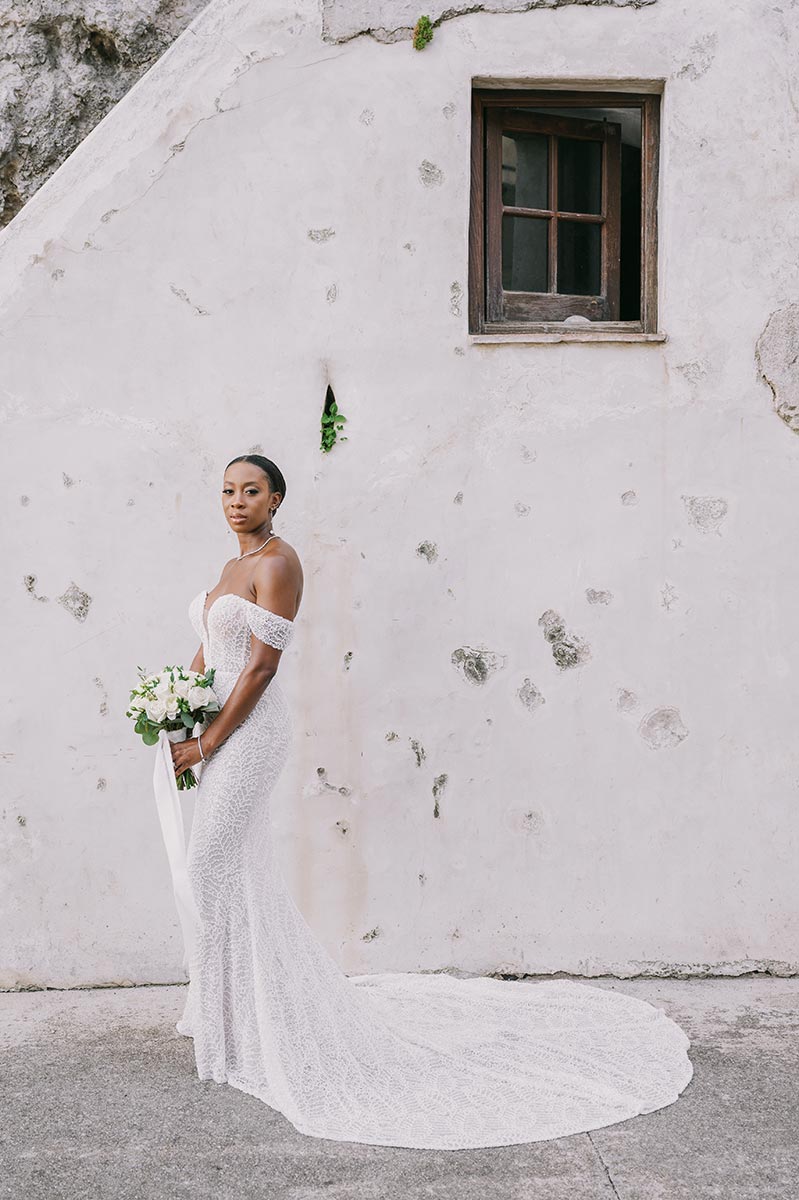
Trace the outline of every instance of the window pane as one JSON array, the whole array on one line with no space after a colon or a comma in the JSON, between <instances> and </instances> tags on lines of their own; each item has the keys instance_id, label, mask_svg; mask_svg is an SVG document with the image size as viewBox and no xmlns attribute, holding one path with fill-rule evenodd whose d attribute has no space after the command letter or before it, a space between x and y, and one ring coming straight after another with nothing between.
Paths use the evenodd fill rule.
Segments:
<instances>
[{"instance_id":1,"label":"window pane","mask_svg":"<svg viewBox=\"0 0 799 1200\"><path fill-rule=\"evenodd\" d=\"M602 146L600 142L573 138L559 137L558 142L558 210L566 212L599 214L601 210L601 168Z\"/></svg>"},{"instance_id":2,"label":"window pane","mask_svg":"<svg viewBox=\"0 0 799 1200\"><path fill-rule=\"evenodd\" d=\"M507 291L547 292L548 288L548 219L504 215L502 229L502 287Z\"/></svg>"},{"instance_id":3,"label":"window pane","mask_svg":"<svg viewBox=\"0 0 799 1200\"><path fill-rule=\"evenodd\" d=\"M505 132L502 137L502 200L504 205L531 208L548 209L548 138L545 134L514 132Z\"/></svg>"},{"instance_id":4,"label":"window pane","mask_svg":"<svg viewBox=\"0 0 799 1200\"><path fill-rule=\"evenodd\" d=\"M600 295L600 280L601 228L600 223L558 220L558 293L573 295Z\"/></svg>"}]
</instances>

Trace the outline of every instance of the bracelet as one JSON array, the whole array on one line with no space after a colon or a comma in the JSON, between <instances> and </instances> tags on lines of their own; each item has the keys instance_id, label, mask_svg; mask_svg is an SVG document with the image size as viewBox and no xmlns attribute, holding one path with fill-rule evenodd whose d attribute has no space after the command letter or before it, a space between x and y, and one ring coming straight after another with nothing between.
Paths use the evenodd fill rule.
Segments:
<instances>
[{"instance_id":1,"label":"bracelet","mask_svg":"<svg viewBox=\"0 0 799 1200\"><path fill-rule=\"evenodd\" d=\"M201 760L204 764L207 761L202 748L201 743L201 739L202 733L197 737L199 751L201 756Z\"/></svg>"}]
</instances>

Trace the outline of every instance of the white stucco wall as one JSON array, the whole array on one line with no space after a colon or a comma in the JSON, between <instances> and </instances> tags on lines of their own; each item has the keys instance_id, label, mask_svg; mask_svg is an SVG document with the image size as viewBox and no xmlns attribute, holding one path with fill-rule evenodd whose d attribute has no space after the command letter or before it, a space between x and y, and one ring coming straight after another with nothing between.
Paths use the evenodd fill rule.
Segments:
<instances>
[{"instance_id":1,"label":"white stucco wall","mask_svg":"<svg viewBox=\"0 0 799 1200\"><path fill-rule=\"evenodd\" d=\"M425 52L359 35L337 43L313 3L221 3L216 1L40 191L0 238L0 378L5 526L2 630L8 693L2 739L2 983L5 987L183 979L178 929L151 791L152 757L123 716L137 666L191 658L197 645L185 608L236 550L218 505L222 470L233 455L257 448L279 463L289 483L277 527L302 555L307 586L294 640L279 668L295 717L295 753L275 795L276 821L294 894L319 936L348 971L453 967L471 971L665 972L795 970L797 962L796 602L799 578L795 539L799 438L777 414L754 350L771 314L799 298L796 42L788 13L765 3L659 1L643 8L566 7L447 20ZM660 345L485 345L471 342L466 319L470 93L472 76L550 80L664 80L660 207ZM591 648L582 666L560 671L538 620L551 609ZM319 452L319 420L328 380L348 421L346 442ZM469 682L451 657L460 648L482 648L497 666L482 685ZM424 160L443 173L438 187L422 183ZM608 603L589 603L588 589L612 593Z\"/></svg>"}]
</instances>

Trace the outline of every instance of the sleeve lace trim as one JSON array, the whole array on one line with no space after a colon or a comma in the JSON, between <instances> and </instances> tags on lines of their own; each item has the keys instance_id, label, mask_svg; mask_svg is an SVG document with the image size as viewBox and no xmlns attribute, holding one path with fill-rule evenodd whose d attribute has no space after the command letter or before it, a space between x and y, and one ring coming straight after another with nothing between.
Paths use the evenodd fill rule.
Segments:
<instances>
[{"instance_id":1,"label":"sleeve lace trim","mask_svg":"<svg viewBox=\"0 0 799 1200\"><path fill-rule=\"evenodd\" d=\"M282 650L288 646L293 636L294 626L292 621L257 605L251 604L248 608L248 623L253 634L264 643Z\"/></svg>"}]
</instances>

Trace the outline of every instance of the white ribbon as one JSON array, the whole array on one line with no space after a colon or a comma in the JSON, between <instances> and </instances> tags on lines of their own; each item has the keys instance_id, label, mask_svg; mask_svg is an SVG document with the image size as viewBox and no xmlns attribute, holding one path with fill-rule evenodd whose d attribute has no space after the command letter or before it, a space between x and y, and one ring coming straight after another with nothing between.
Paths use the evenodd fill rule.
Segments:
<instances>
[{"instance_id":1,"label":"white ribbon","mask_svg":"<svg viewBox=\"0 0 799 1200\"><path fill-rule=\"evenodd\" d=\"M184 942L183 968L188 969L194 955L200 924L200 920L192 891L188 874L185 836L180 796L187 793L178 791L170 745L172 741L184 740L189 735L187 730L160 730L156 751L153 783L156 805L172 878L173 890Z\"/></svg>"}]
</instances>

